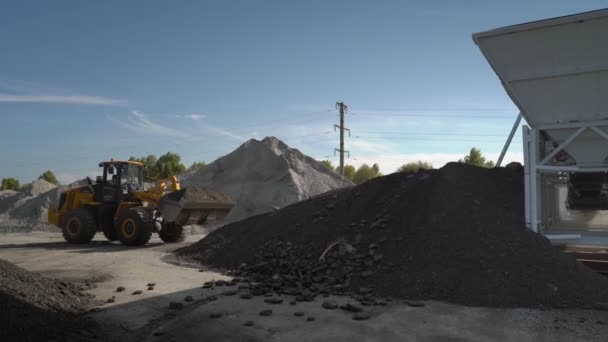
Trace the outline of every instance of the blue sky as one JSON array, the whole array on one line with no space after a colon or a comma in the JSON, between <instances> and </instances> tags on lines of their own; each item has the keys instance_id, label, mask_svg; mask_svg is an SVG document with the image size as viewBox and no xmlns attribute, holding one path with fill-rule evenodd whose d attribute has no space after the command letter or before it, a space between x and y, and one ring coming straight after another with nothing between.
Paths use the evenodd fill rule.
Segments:
<instances>
[{"instance_id":1,"label":"blue sky","mask_svg":"<svg viewBox=\"0 0 608 342\"><path fill-rule=\"evenodd\" d=\"M518 112L471 38L472 33L508 25L606 7L606 1L579 0L503 1L278 1L57 1L3 1L0 13L0 144L0 178L12 176L28 182L49 168L65 182L95 173L97 162L111 157L118 159L170 151L180 153L187 164L200 160L208 162L229 152L248 139L274 135L312 157L337 161L332 152L339 142L332 125L337 122L336 100L344 100L350 108L345 122L353 134L346 141L351 164L378 162L386 174L406 162L423 158L439 166L466 153L474 145L495 159ZM518 133L507 159L521 160L521 141Z\"/></svg>"}]
</instances>

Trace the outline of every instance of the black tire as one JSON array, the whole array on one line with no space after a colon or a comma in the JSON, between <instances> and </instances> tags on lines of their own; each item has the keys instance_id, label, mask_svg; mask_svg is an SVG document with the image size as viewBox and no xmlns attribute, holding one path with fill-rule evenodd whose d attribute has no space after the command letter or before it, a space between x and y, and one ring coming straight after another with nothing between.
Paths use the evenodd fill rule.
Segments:
<instances>
[{"instance_id":1,"label":"black tire","mask_svg":"<svg viewBox=\"0 0 608 342\"><path fill-rule=\"evenodd\" d=\"M166 243L172 243L181 242L185 240L185 234L183 226L173 223L163 222L160 232L158 234L160 239Z\"/></svg>"},{"instance_id":2,"label":"black tire","mask_svg":"<svg viewBox=\"0 0 608 342\"><path fill-rule=\"evenodd\" d=\"M93 238L97 230L97 227L93 213L86 209L82 208L72 209L67 212L63 219L62 225L62 233L64 238L68 243L83 244L89 243Z\"/></svg>"},{"instance_id":3,"label":"black tire","mask_svg":"<svg viewBox=\"0 0 608 342\"><path fill-rule=\"evenodd\" d=\"M122 244L132 246L138 246L145 245L150 240L153 230L153 223L151 214L143 209L142 207L136 207L128 209L121 212L116 219L115 224L115 233Z\"/></svg>"}]
</instances>

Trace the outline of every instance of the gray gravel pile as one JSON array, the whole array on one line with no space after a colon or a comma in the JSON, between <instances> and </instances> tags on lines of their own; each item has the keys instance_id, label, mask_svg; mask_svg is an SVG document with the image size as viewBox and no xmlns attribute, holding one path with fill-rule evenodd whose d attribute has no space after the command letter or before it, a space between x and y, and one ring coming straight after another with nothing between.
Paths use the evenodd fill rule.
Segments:
<instances>
[{"instance_id":1,"label":"gray gravel pile","mask_svg":"<svg viewBox=\"0 0 608 342\"><path fill-rule=\"evenodd\" d=\"M227 221L237 221L255 215L279 209L287 205L304 200L329 191L346 187L352 186L352 183L326 168L323 164L303 154L299 150L291 148L275 137L267 137L260 141L252 139L243 144L233 152L220 158L191 175L182 176L182 184L186 186L202 186L228 195L237 203L227 217Z\"/></svg>"},{"instance_id":2,"label":"gray gravel pile","mask_svg":"<svg viewBox=\"0 0 608 342\"><path fill-rule=\"evenodd\" d=\"M0 230L20 230L26 227L36 226L40 224L46 224L47 211L53 198L58 196L58 191L56 186L42 179L38 179L27 186L23 191L10 193L0 198Z\"/></svg>"},{"instance_id":3,"label":"gray gravel pile","mask_svg":"<svg viewBox=\"0 0 608 342\"><path fill-rule=\"evenodd\" d=\"M7 190L0 192L0 231L18 231L41 230L52 229L47 220L48 208L55 207L58 203L60 193L68 189L83 185L83 181L78 181L66 186L58 187L42 179L39 179L29 184L23 191L18 192Z\"/></svg>"}]
</instances>

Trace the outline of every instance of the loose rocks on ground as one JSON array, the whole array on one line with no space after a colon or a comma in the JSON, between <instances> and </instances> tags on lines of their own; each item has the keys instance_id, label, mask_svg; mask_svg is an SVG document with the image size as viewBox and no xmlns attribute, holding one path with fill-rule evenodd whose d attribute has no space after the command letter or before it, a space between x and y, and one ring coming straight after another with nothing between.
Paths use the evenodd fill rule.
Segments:
<instances>
[{"instance_id":1,"label":"loose rocks on ground","mask_svg":"<svg viewBox=\"0 0 608 342\"><path fill-rule=\"evenodd\" d=\"M266 310L264 310L259 313L260 316L271 316L273 312L272 310L268 309Z\"/></svg>"}]
</instances>

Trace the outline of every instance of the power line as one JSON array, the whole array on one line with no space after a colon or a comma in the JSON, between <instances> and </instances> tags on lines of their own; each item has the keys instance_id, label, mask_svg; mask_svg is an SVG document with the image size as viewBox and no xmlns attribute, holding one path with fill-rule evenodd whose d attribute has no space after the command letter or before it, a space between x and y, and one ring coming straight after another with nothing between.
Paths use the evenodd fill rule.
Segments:
<instances>
[{"instance_id":1,"label":"power line","mask_svg":"<svg viewBox=\"0 0 608 342\"><path fill-rule=\"evenodd\" d=\"M101 156L110 157L115 153L109 152L109 149L119 149L121 154L137 154L136 149L138 150L142 147L142 143L136 143L132 144L122 144L109 147L106 151L98 153L88 153L71 155L64 158L54 158L54 161L71 161L75 159L86 160L99 160ZM299 124L322 120L326 118L321 117L319 118L309 118L304 120L300 119L296 120L287 120L283 119L270 121L265 123L259 123L251 125L236 127L230 130L223 130L228 133L238 134L237 130L241 130L250 128L263 126L265 128L288 124ZM156 142L166 142L165 147L171 146L172 147L179 146L185 144L192 144L218 140L214 137L202 136L197 138L186 140L181 140L177 142L175 137L160 137L155 139ZM23 160L10 165L15 166L44 165L46 161L27 161ZM324 111L314 114L326 114L326 112Z\"/></svg>"},{"instance_id":2,"label":"power line","mask_svg":"<svg viewBox=\"0 0 608 342\"><path fill-rule=\"evenodd\" d=\"M488 119L511 120L514 118L511 116L498 116L466 115L444 115L422 114L412 114L390 113L350 113L353 115L358 116L377 117L386 116L412 118L418 117L427 118L465 118L484 119Z\"/></svg>"},{"instance_id":3,"label":"power line","mask_svg":"<svg viewBox=\"0 0 608 342\"><path fill-rule=\"evenodd\" d=\"M495 140L473 139L444 139L429 137L392 137L388 138L373 136L370 137L366 136L353 136L352 138L356 139L373 140L400 140L417 141L426 142L430 141L441 142L453 142L451 141L457 142L461 141L462 142L504 142L504 140Z\"/></svg>"},{"instance_id":4,"label":"power line","mask_svg":"<svg viewBox=\"0 0 608 342\"><path fill-rule=\"evenodd\" d=\"M489 137L503 137L505 134L480 134L458 133L460 132L452 133L444 133L446 132L438 133L431 133L409 132L401 132L379 131L360 131L358 132L372 134L395 135L417 135L440 136L466 136Z\"/></svg>"},{"instance_id":5,"label":"power line","mask_svg":"<svg viewBox=\"0 0 608 342\"><path fill-rule=\"evenodd\" d=\"M410 111L425 111L440 112L455 111L478 112L509 112L511 113L515 110L512 108L498 108L486 107L484 108L480 107L474 108L476 107L434 107L436 108L430 107L385 107L383 108L375 108L364 110L361 112L382 111L399 111L403 112Z\"/></svg>"},{"instance_id":6,"label":"power line","mask_svg":"<svg viewBox=\"0 0 608 342\"><path fill-rule=\"evenodd\" d=\"M58 173L62 172L67 173L82 171L90 171L96 168L97 163L92 163L90 167L69 168L65 168L53 169L53 172ZM94 160L97 162L103 159L109 159L110 157L106 153L100 154L102 153L83 157L77 157L77 159L84 160ZM296 136L292 136L289 138L305 138L316 137L322 135L328 135L332 133L331 131L326 131L324 132L310 133ZM317 138L310 142L326 142L333 141L334 138L320 139ZM199 154L190 155L190 157L198 157L209 154L209 150L207 150L203 153ZM42 165L45 163L41 161L34 161L30 164L37 165ZM23 163L11 163L10 166L23 166ZM307 140L304 141L299 144L303 145L307 145ZM71 161L75 156L70 156Z\"/></svg>"}]
</instances>

